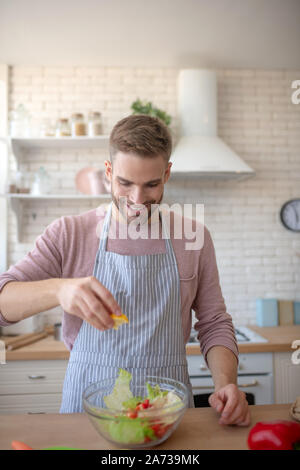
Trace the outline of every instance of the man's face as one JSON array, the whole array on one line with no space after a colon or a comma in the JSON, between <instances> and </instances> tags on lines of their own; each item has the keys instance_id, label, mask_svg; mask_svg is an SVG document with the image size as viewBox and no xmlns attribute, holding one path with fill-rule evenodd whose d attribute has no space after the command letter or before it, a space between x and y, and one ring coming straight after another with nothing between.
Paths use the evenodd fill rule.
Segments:
<instances>
[{"instance_id":1,"label":"man's face","mask_svg":"<svg viewBox=\"0 0 300 470\"><path fill-rule=\"evenodd\" d=\"M142 158L134 154L119 152L114 157L112 166L110 161L105 161L107 179L111 182L111 190L113 202L129 223L137 217L143 214L142 210L145 205L148 212L148 219L151 214L151 204L160 204L163 197L164 186L170 175L170 170L172 163L166 163L162 156ZM127 206L119 206L119 197L127 197ZM123 213L123 207L126 213Z\"/></svg>"}]
</instances>

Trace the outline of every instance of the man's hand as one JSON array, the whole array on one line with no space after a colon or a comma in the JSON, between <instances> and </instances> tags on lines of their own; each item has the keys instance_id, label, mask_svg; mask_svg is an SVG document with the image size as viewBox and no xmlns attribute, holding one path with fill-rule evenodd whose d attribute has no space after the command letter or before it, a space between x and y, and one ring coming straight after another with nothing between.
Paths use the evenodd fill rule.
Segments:
<instances>
[{"instance_id":1,"label":"man's hand","mask_svg":"<svg viewBox=\"0 0 300 470\"><path fill-rule=\"evenodd\" d=\"M245 393L238 389L237 385L233 384L229 384L217 390L217 391L210 395L209 399L209 403L211 407L215 409L221 416L219 422L220 424L231 425L248 426L250 423L250 413Z\"/></svg>"},{"instance_id":2,"label":"man's hand","mask_svg":"<svg viewBox=\"0 0 300 470\"><path fill-rule=\"evenodd\" d=\"M57 298L60 304L65 311L81 318L89 323L96 328L102 331L112 328L115 324L110 314L114 313L117 315L122 313L120 307L110 292L94 276L90 276L85 278L66 279L62 279L57 294Z\"/></svg>"}]
</instances>

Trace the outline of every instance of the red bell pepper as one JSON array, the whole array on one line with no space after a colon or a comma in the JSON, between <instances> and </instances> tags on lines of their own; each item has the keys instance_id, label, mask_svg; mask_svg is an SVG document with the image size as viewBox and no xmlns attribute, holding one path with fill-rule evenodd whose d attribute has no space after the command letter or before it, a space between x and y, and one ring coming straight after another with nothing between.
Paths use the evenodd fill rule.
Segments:
<instances>
[{"instance_id":1,"label":"red bell pepper","mask_svg":"<svg viewBox=\"0 0 300 470\"><path fill-rule=\"evenodd\" d=\"M14 440L14 441L11 442L11 445L12 449L17 450L32 450L34 449L23 442Z\"/></svg>"},{"instance_id":2,"label":"red bell pepper","mask_svg":"<svg viewBox=\"0 0 300 470\"><path fill-rule=\"evenodd\" d=\"M248 447L252 450L300 450L300 423L286 420L274 420L276 421L264 422L257 422L251 429L248 436Z\"/></svg>"}]
</instances>

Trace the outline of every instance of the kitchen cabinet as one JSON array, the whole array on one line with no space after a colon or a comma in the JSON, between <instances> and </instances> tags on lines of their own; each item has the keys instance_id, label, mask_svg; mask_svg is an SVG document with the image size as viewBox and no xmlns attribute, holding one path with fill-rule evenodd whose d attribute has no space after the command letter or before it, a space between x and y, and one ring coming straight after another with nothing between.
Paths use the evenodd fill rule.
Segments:
<instances>
[{"instance_id":1,"label":"kitchen cabinet","mask_svg":"<svg viewBox=\"0 0 300 470\"><path fill-rule=\"evenodd\" d=\"M274 352L274 375L275 377L274 384L275 404L283 404L290 403L295 401L296 397L300 395L300 364L292 364L292 352Z\"/></svg>"},{"instance_id":2,"label":"kitchen cabinet","mask_svg":"<svg viewBox=\"0 0 300 470\"><path fill-rule=\"evenodd\" d=\"M0 367L0 414L33 413L58 413L60 408L62 393L63 382L68 361L66 360L33 360L29 361L10 361Z\"/></svg>"},{"instance_id":3,"label":"kitchen cabinet","mask_svg":"<svg viewBox=\"0 0 300 470\"><path fill-rule=\"evenodd\" d=\"M18 170L21 162L26 160L26 156L32 151L55 149L78 149L97 149L101 150L108 148L109 136L105 135L94 137L85 136L75 137L60 137L20 138L1 138L0 140L6 143L8 150L7 155L11 155L15 159L16 167ZM14 212L16 216L17 226L17 239L19 243L22 239L22 215L24 211L24 204L37 200L42 202L46 202L51 199L60 200L85 200L96 199L111 200L110 194L93 195L69 194L51 194L35 196L30 194L14 193L9 194L0 194L0 196L9 200L11 208ZM44 164L46 169L47 163Z\"/></svg>"},{"instance_id":4,"label":"kitchen cabinet","mask_svg":"<svg viewBox=\"0 0 300 470\"><path fill-rule=\"evenodd\" d=\"M33 412L58 412L60 404L64 376L70 353L63 342L55 340L51 334L38 342L6 353L6 365L0 365L0 413ZM292 403L300 393L300 365L293 364L291 358L294 351L291 347L292 342L300 336L300 324L292 327L283 326L264 328L255 327L259 334L269 339L267 343L239 343L239 362L238 379L243 391L256 396L255 404L282 403ZM186 347L189 372L195 395L213 392L213 384L210 372L201 354L199 344L194 344ZM27 375L46 375L46 379L29 379Z\"/></svg>"}]
</instances>

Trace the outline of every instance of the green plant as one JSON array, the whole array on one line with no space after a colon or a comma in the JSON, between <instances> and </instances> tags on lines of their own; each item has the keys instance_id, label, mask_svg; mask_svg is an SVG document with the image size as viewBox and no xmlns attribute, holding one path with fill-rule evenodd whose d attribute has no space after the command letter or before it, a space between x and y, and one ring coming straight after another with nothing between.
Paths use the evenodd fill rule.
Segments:
<instances>
[{"instance_id":1,"label":"green plant","mask_svg":"<svg viewBox=\"0 0 300 470\"><path fill-rule=\"evenodd\" d=\"M158 118L164 122L167 126L171 123L171 116L169 115L164 111L158 108L153 106L151 102L145 102L147 101L142 102L139 98L137 100L132 103L131 108L133 112L132 114L144 114Z\"/></svg>"}]
</instances>

